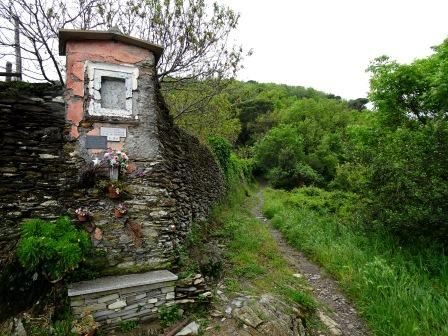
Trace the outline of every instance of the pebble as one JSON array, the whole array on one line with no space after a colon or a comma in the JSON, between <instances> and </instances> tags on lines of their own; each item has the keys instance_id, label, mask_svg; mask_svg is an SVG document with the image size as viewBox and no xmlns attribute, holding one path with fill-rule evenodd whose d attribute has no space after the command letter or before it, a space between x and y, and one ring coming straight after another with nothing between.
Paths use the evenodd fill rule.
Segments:
<instances>
[{"instance_id":1,"label":"pebble","mask_svg":"<svg viewBox=\"0 0 448 336\"><path fill-rule=\"evenodd\" d=\"M175 335L177 336L181 336L194 335L198 335L199 333L199 326L195 321L193 322L192 322L186 326L180 331Z\"/></svg>"}]
</instances>

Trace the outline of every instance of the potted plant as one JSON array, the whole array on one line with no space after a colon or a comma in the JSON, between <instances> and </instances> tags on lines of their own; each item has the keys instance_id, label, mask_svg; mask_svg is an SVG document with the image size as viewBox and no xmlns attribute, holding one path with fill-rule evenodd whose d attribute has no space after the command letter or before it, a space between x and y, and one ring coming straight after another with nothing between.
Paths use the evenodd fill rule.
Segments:
<instances>
[{"instance_id":1,"label":"potted plant","mask_svg":"<svg viewBox=\"0 0 448 336\"><path fill-rule=\"evenodd\" d=\"M116 218L120 218L124 216L127 212L127 208L125 204L121 203L119 203L114 209L114 214Z\"/></svg>"},{"instance_id":2,"label":"potted plant","mask_svg":"<svg viewBox=\"0 0 448 336\"><path fill-rule=\"evenodd\" d=\"M103 161L105 161L109 167L110 179L113 180L118 180L120 169L126 169L129 159L125 152L119 151L115 151L110 148L109 148L107 152L104 154Z\"/></svg>"},{"instance_id":3,"label":"potted plant","mask_svg":"<svg viewBox=\"0 0 448 336\"><path fill-rule=\"evenodd\" d=\"M75 212L77 216L79 221L81 222L85 222L89 219L90 215L89 209L85 207L81 207L77 209L76 208Z\"/></svg>"},{"instance_id":4,"label":"potted plant","mask_svg":"<svg viewBox=\"0 0 448 336\"><path fill-rule=\"evenodd\" d=\"M134 173L137 169L137 165L134 163L130 163L126 165L126 171L129 175L130 174Z\"/></svg>"},{"instance_id":5,"label":"potted plant","mask_svg":"<svg viewBox=\"0 0 448 336\"><path fill-rule=\"evenodd\" d=\"M120 195L121 189L115 184L112 183L107 186L107 194L109 198L114 199L118 198Z\"/></svg>"}]
</instances>

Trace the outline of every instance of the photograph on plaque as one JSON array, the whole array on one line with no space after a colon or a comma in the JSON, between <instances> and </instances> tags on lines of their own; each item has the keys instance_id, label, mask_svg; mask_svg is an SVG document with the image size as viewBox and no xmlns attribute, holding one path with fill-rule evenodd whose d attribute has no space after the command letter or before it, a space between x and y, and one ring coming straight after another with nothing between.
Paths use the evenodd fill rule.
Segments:
<instances>
[{"instance_id":1,"label":"photograph on plaque","mask_svg":"<svg viewBox=\"0 0 448 336\"><path fill-rule=\"evenodd\" d=\"M89 149L107 149L107 137L105 136L86 136L86 148Z\"/></svg>"}]
</instances>

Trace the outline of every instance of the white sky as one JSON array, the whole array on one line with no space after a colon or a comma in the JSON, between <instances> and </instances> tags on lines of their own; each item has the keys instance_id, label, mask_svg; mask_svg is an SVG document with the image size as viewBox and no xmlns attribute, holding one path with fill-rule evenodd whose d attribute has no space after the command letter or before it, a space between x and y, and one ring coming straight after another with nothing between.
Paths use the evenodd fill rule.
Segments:
<instances>
[{"instance_id":1,"label":"white sky","mask_svg":"<svg viewBox=\"0 0 448 336\"><path fill-rule=\"evenodd\" d=\"M246 49L253 48L254 54L245 60L244 67L237 79L280 83L310 87L350 99L365 97L369 87L369 74L364 71L372 60L378 56L386 54L401 62L410 62L414 59L431 54L430 47L441 43L448 35L448 0L320 0L218 0L241 14L240 23L234 38Z\"/></svg>"}]
</instances>

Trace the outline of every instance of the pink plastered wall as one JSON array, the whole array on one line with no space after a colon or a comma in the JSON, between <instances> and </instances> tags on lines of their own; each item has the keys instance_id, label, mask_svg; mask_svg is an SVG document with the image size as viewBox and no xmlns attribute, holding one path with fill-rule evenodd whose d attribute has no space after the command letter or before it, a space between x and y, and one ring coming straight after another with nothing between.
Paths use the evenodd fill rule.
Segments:
<instances>
[{"instance_id":1,"label":"pink plastered wall","mask_svg":"<svg viewBox=\"0 0 448 336\"><path fill-rule=\"evenodd\" d=\"M79 136L78 128L85 116L84 105L85 85L84 81L85 75L85 64L86 60L116 64L125 64L132 65L143 61L151 56L151 51L139 47L125 44L120 42L109 41L85 40L83 41L68 41L66 45L66 54L67 58L66 65L66 83L67 93L65 97L66 101L66 119L71 125L70 136L76 140ZM99 135L99 128L107 124L94 123L92 130L87 134L92 135ZM122 144L118 143L109 144L116 149L121 149ZM124 128L124 125L119 126Z\"/></svg>"}]
</instances>

